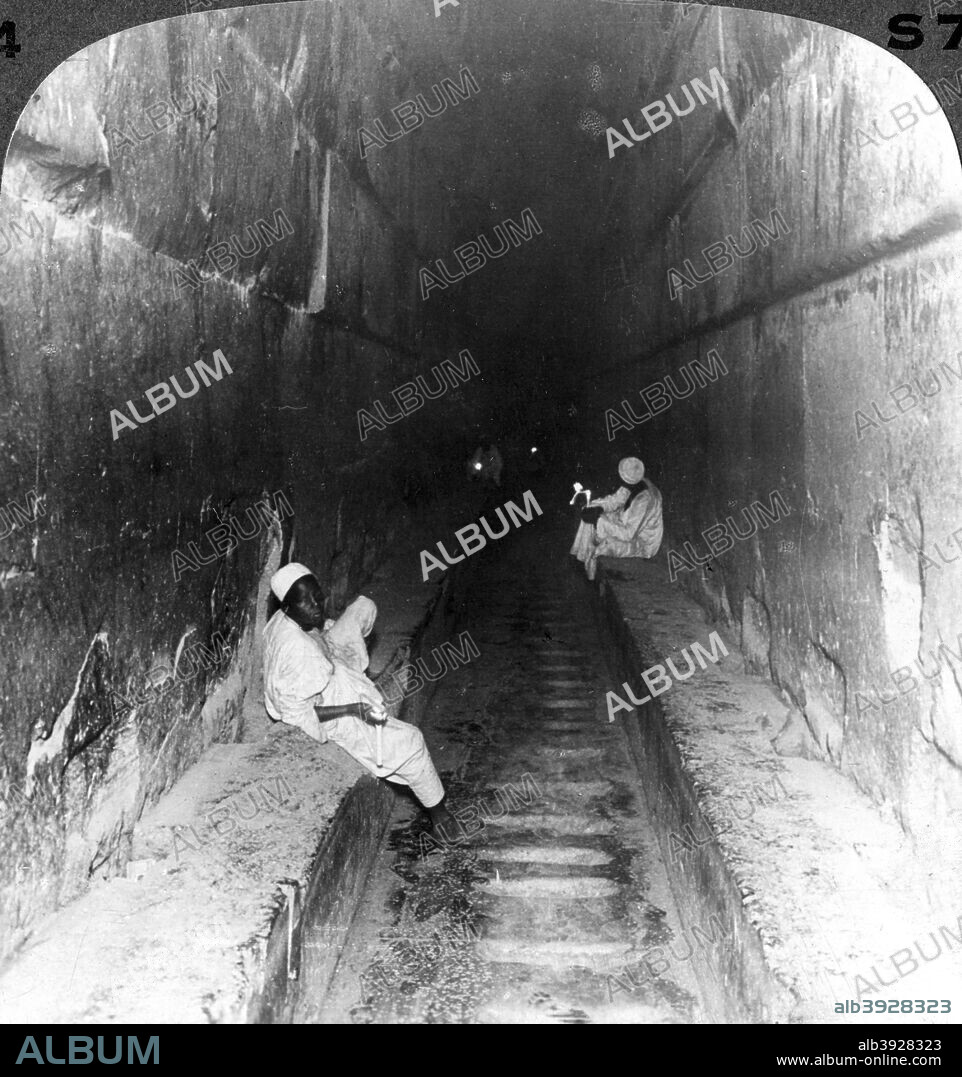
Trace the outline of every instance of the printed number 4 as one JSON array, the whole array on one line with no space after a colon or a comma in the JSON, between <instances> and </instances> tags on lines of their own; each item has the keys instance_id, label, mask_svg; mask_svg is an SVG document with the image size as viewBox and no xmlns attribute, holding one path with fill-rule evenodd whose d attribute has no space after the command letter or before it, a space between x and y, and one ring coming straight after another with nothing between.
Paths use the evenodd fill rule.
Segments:
<instances>
[{"instance_id":1,"label":"printed number 4","mask_svg":"<svg viewBox=\"0 0 962 1077\"><path fill-rule=\"evenodd\" d=\"M4 21L0 26L0 37L6 37L6 44L1 46L4 50L7 58L12 58L21 51L21 46L16 43L16 29L15 22L11 21Z\"/></svg>"}]
</instances>

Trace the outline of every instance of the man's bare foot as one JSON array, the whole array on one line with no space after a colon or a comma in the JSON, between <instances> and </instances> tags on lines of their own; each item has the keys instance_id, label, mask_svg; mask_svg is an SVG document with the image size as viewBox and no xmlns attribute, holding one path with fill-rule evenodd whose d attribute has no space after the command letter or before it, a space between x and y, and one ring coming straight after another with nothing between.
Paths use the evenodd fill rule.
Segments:
<instances>
[{"instance_id":1,"label":"man's bare foot","mask_svg":"<svg viewBox=\"0 0 962 1077\"><path fill-rule=\"evenodd\" d=\"M426 809L429 815L433 831L440 836L445 843L452 844L460 839L460 824L442 801L434 807Z\"/></svg>"}]
</instances>

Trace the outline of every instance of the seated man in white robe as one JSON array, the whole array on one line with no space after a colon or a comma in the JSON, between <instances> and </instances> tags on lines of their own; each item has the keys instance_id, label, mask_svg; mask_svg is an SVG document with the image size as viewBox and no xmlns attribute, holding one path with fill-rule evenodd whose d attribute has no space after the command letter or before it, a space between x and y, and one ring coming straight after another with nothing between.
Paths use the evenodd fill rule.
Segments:
<instances>
[{"instance_id":1,"label":"seated man in white robe","mask_svg":"<svg viewBox=\"0 0 962 1077\"><path fill-rule=\"evenodd\" d=\"M324 596L319 583L306 566L291 562L273 575L270 588L282 605L264 629L265 653L264 687L266 708L271 718L296 726L322 744L332 740L377 777L408 786L430 815L433 828L443 827L452 835L458 827L444 803L444 790L420 730L387 714L381 692L364 673L369 663L364 639L372 630L376 613L375 603L362 596L355 600L336 621L323 619Z\"/></svg>"},{"instance_id":2,"label":"seated man in white robe","mask_svg":"<svg viewBox=\"0 0 962 1077\"><path fill-rule=\"evenodd\" d=\"M650 480L644 479L644 465L638 458L630 457L620 461L618 472L624 484L614 494L588 502L570 553L585 564L588 579L595 580L598 556L653 558L658 553L663 535L662 495Z\"/></svg>"}]
</instances>

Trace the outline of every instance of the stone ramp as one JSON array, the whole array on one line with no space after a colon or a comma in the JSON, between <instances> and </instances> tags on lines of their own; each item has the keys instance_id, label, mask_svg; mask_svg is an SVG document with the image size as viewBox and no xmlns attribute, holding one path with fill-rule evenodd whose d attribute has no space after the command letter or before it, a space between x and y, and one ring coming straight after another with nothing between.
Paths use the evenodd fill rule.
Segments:
<instances>
[{"instance_id":1,"label":"stone ramp","mask_svg":"<svg viewBox=\"0 0 962 1077\"><path fill-rule=\"evenodd\" d=\"M92 883L90 890L46 919L0 977L0 1021L89 1024L99 1022L168 1023L290 1021L303 995L322 996L396 795L336 746L316 744L297 730L269 720L263 706L258 663L246 693L243 742L214 744L135 825L127 877ZM403 570L386 563L364 589L379 605L377 644L371 654L371 675L377 680L447 637L445 599L453 577L435 583L409 582L417 555L407 550ZM417 723L432 689L427 687L394 709L401 718ZM302 953L300 944L305 923L326 925L326 945ZM294 894L293 947L288 948L289 895Z\"/></svg>"},{"instance_id":2,"label":"stone ramp","mask_svg":"<svg viewBox=\"0 0 962 1077\"><path fill-rule=\"evenodd\" d=\"M637 559L603 559L597 582L601 614L615 643L609 660L617 673L610 689L629 702L625 683L639 701L650 695L641 674L672 655L681 674L688 668L680 653L697 641L710 652L709 633L718 630L730 653L667 689L652 675L658 696L616 717L628 732L678 907L686 921L706 925L713 917L726 926L727 941L705 997L714 1020L834 1021L876 1020L875 1015L835 1016L834 1003L860 999L951 999L962 986L962 907L936 885L937 865L920 865L896 822L883 818L850 780L822 762L778 755L772 744L792 709L769 681L747 674L739 650L723 627L710 623L704 610L670 582L661 565ZM912 1021L945 1020L932 1015L913 1015Z\"/></svg>"},{"instance_id":3,"label":"stone ramp","mask_svg":"<svg viewBox=\"0 0 962 1077\"><path fill-rule=\"evenodd\" d=\"M673 909L625 734L605 720L603 688L607 680L603 652L585 592L569 587L524 536L501 560L484 562L467 608L483 652L468 668L451 674L434 698L428 723L433 735L457 752L456 776L446 779L460 831L426 836L421 823L399 808L326 1003L324 1021L376 1024L535 1024L688 1023L702 1019L690 965L698 960ZM555 639L564 639L566 676L556 672Z\"/></svg>"}]
</instances>

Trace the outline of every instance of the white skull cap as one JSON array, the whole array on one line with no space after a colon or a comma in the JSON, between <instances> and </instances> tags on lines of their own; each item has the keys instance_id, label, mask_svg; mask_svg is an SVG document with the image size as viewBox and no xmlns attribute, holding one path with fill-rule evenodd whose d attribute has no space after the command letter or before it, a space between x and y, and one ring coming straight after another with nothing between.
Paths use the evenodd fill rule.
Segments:
<instances>
[{"instance_id":1,"label":"white skull cap","mask_svg":"<svg viewBox=\"0 0 962 1077\"><path fill-rule=\"evenodd\" d=\"M621 460L619 464L618 471L619 477L631 486L641 481L644 476L645 470L643 462L639 459L634 457L629 457Z\"/></svg>"},{"instance_id":2,"label":"white skull cap","mask_svg":"<svg viewBox=\"0 0 962 1077\"><path fill-rule=\"evenodd\" d=\"M292 562L284 566L272 575L270 584L271 590L278 600L283 602L293 584L298 580L308 575L313 575L312 571L303 564Z\"/></svg>"}]
</instances>

